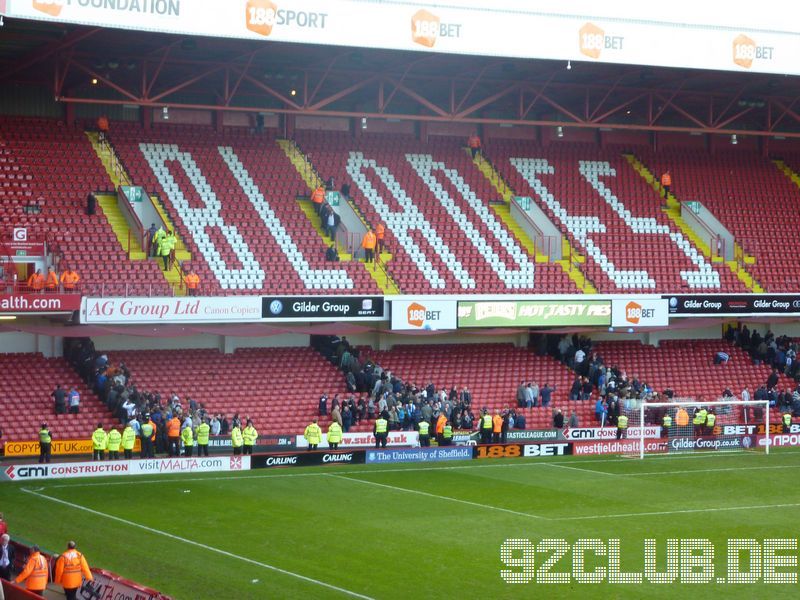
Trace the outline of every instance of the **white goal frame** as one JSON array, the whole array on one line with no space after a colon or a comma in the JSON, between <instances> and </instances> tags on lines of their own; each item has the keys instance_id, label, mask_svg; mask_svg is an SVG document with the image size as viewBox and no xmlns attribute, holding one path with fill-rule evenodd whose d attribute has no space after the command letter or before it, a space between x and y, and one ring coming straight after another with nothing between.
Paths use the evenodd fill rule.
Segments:
<instances>
[{"instance_id":1,"label":"white goal frame","mask_svg":"<svg viewBox=\"0 0 800 600\"><path fill-rule=\"evenodd\" d=\"M645 440L644 434L645 410L649 407L673 407L671 408L701 406L705 407L724 406L750 406L755 407L760 406L764 408L765 430L765 453L769 454L770 447L771 443L769 427L770 421L770 410L769 401L765 400L749 401L734 400L728 401L714 401L710 402L702 401L690 401L679 402L641 402L639 409L640 424L639 449L639 458L644 460Z\"/></svg>"}]
</instances>

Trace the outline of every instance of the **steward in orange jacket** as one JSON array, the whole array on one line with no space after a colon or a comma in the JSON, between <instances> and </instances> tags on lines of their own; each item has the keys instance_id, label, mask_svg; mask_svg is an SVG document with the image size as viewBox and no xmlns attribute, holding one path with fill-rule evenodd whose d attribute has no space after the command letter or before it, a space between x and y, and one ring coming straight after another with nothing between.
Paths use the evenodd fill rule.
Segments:
<instances>
[{"instance_id":1,"label":"steward in orange jacket","mask_svg":"<svg viewBox=\"0 0 800 600\"><path fill-rule=\"evenodd\" d=\"M59 557L56 563L54 578L54 582L60 585L64 588L67 600L71 598L76 598L77 591L82 585L84 578L89 581L94 580L85 557L80 552L75 549L76 545L74 541L69 541L67 547L68 549Z\"/></svg>"},{"instance_id":2,"label":"steward in orange jacket","mask_svg":"<svg viewBox=\"0 0 800 600\"><path fill-rule=\"evenodd\" d=\"M377 248L377 252L380 253L382 252L384 248L385 226L380 222L376 227Z\"/></svg>"},{"instance_id":3,"label":"steward in orange jacket","mask_svg":"<svg viewBox=\"0 0 800 600\"><path fill-rule=\"evenodd\" d=\"M492 435L492 439L493 443L499 443L501 440L501 436L503 420L502 416L496 413L492 419L493 426Z\"/></svg>"},{"instance_id":4,"label":"steward in orange jacket","mask_svg":"<svg viewBox=\"0 0 800 600\"><path fill-rule=\"evenodd\" d=\"M315 212L319 213L321 207L325 199L325 187L321 185L315 189L311 197L312 203L313 201Z\"/></svg>"},{"instance_id":5,"label":"steward in orange jacket","mask_svg":"<svg viewBox=\"0 0 800 600\"><path fill-rule=\"evenodd\" d=\"M468 139L468 145L470 149L472 158L474 159L480 151L481 147L481 141L479 137L476 133L472 133Z\"/></svg>"},{"instance_id":6,"label":"steward in orange jacket","mask_svg":"<svg viewBox=\"0 0 800 600\"><path fill-rule=\"evenodd\" d=\"M185 280L189 295L193 296L197 294L197 290L200 282L200 279L198 275L192 271L191 271L185 276Z\"/></svg>"},{"instance_id":7,"label":"steward in orange jacket","mask_svg":"<svg viewBox=\"0 0 800 600\"><path fill-rule=\"evenodd\" d=\"M377 242L376 234L369 230L364 234L362 241L362 247L365 252L365 262L374 262L374 252Z\"/></svg>"},{"instance_id":8,"label":"steward in orange jacket","mask_svg":"<svg viewBox=\"0 0 800 600\"><path fill-rule=\"evenodd\" d=\"M181 427L181 423L177 416L173 416L170 420L168 420L166 425L168 442L168 452L169 456L179 456L180 452L180 446L179 446Z\"/></svg>"},{"instance_id":9,"label":"steward in orange jacket","mask_svg":"<svg viewBox=\"0 0 800 600\"><path fill-rule=\"evenodd\" d=\"M41 594L46 588L49 580L49 571L47 559L41 554L38 546L34 544L31 548L31 553L22 572L17 577L15 581L18 583L26 582L26 589L32 592Z\"/></svg>"},{"instance_id":10,"label":"steward in orange jacket","mask_svg":"<svg viewBox=\"0 0 800 600\"><path fill-rule=\"evenodd\" d=\"M27 283L28 287L35 291L41 291L44 287L45 283L45 279L40 270L38 270L29 277Z\"/></svg>"},{"instance_id":11,"label":"steward in orange jacket","mask_svg":"<svg viewBox=\"0 0 800 600\"><path fill-rule=\"evenodd\" d=\"M442 436L444 429L445 424L446 426L447 419L444 413L440 413L437 419L436 424L435 430L438 444L442 444Z\"/></svg>"},{"instance_id":12,"label":"steward in orange jacket","mask_svg":"<svg viewBox=\"0 0 800 600\"><path fill-rule=\"evenodd\" d=\"M53 267L49 267L48 274L45 283L45 287L50 291L57 290L59 285L59 279Z\"/></svg>"},{"instance_id":13,"label":"steward in orange jacket","mask_svg":"<svg viewBox=\"0 0 800 600\"><path fill-rule=\"evenodd\" d=\"M74 290L77 284L80 280L80 278L76 271L72 269L68 269L62 273L60 280L63 285L65 290Z\"/></svg>"}]
</instances>

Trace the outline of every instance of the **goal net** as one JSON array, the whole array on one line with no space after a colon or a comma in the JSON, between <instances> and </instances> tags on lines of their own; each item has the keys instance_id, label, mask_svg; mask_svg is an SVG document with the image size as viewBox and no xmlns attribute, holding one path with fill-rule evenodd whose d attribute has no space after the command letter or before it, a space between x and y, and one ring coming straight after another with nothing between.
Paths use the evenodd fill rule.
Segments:
<instances>
[{"instance_id":1,"label":"goal net","mask_svg":"<svg viewBox=\"0 0 800 600\"><path fill-rule=\"evenodd\" d=\"M709 402L692 399L676 399L670 402L635 401L626 405L620 413L628 416L628 429L625 455L643 458L648 454L744 451L762 451L769 454L770 436L770 410L768 401L753 401L721 400Z\"/></svg>"}]
</instances>

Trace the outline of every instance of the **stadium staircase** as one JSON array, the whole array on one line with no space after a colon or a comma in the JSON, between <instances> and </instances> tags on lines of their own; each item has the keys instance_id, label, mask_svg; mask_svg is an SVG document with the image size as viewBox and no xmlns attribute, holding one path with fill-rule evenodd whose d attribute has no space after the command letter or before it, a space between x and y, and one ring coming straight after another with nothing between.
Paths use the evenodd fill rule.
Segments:
<instances>
[{"instance_id":1,"label":"stadium staircase","mask_svg":"<svg viewBox=\"0 0 800 600\"><path fill-rule=\"evenodd\" d=\"M576 287L558 266L546 263L534 264L534 260L497 215L489 207L488 199L498 196L493 187L462 150L460 141L453 138L432 138L426 143L408 135L362 133L357 139L344 132L317 132L297 131L297 142L304 152L313 156L315 166L320 172L351 184L351 199L369 223L386 223L386 245L392 252L392 260L386 265L390 275L404 293L463 293L534 292L575 293Z\"/></svg>"},{"instance_id":2,"label":"stadium staircase","mask_svg":"<svg viewBox=\"0 0 800 600\"><path fill-rule=\"evenodd\" d=\"M143 248L138 236L132 234L126 219L118 207L116 194L96 194L98 203L101 207L123 249L132 261L149 260L148 252ZM191 256L156 197L152 196L151 200L165 224L168 231L173 231L176 236L175 264L172 269L163 270L161 260L156 257L149 259L158 265L164 278L171 288L174 295L185 295L185 288L182 284L180 265L183 261L191 260ZM133 185L132 180L116 153L110 140L102 141L96 131L85 131L86 135L117 190L122 185Z\"/></svg>"},{"instance_id":3,"label":"stadium staircase","mask_svg":"<svg viewBox=\"0 0 800 600\"><path fill-rule=\"evenodd\" d=\"M725 261L722 257L715 254L709 246L692 229L681 216L681 202L671 191L667 196L667 207L663 211L691 242L702 252L705 257L713 263L724 263L732 273L742 281L749 291L762 294L764 290L750 273L746 269L744 265L753 263L754 259L746 254L740 245L735 242L734 255L745 257L741 264L736 260ZM664 192L660 182L646 166L633 154L627 153L623 155L636 172L661 196Z\"/></svg>"},{"instance_id":4,"label":"stadium staircase","mask_svg":"<svg viewBox=\"0 0 800 600\"><path fill-rule=\"evenodd\" d=\"M583 270L600 293L614 293L632 290L652 293L746 291L745 285L727 269L717 269L669 220L658 208L658 196L617 152L587 144L558 143L544 148L530 142L507 140L494 140L492 148L492 158L496 167L517 193L533 198L586 260Z\"/></svg>"},{"instance_id":5,"label":"stadium staircase","mask_svg":"<svg viewBox=\"0 0 800 600\"><path fill-rule=\"evenodd\" d=\"M200 276L203 292L210 295L247 294L376 294L381 290L362 265L353 261L331 264L323 260L328 244L317 233L296 201L298 191L308 186L276 142L275 131L267 130L258 134L237 127L219 132L210 127L188 127L162 123L147 131L137 125L121 123L114 128L114 145L134 180L162 199L169 217L191 253L193 270Z\"/></svg>"},{"instance_id":6,"label":"stadium staircase","mask_svg":"<svg viewBox=\"0 0 800 600\"><path fill-rule=\"evenodd\" d=\"M55 440L76 439L88 439L99 421L106 427L118 424L104 404L85 384L64 358L45 358L41 353L16 353L12 354L0 354L0 388L7 391L0 405L2 416L3 442L37 440L41 423L47 422ZM58 383L68 392L73 386L80 393L80 414L54 415L54 401L51 394Z\"/></svg>"},{"instance_id":7,"label":"stadium staircase","mask_svg":"<svg viewBox=\"0 0 800 600\"><path fill-rule=\"evenodd\" d=\"M679 198L700 201L730 231L737 243L735 258L762 289L770 292L795 290L800 284L800 271L795 263L786 259L786 242L795 238L800 226L800 194L797 186L768 159L753 150L731 147L716 149L712 155L704 149L684 149L666 148L655 153L646 148L637 154L653 173L660 173L667 169L672 172L674 194Z\"/></svg>"},{"instance_id":8,"label":"stadium staircase","mask_svg":"<svg viewBox=\"0 0 800 600\"><path fill-rule=\"evenodd\" d=\"M309 156L305 155L294 141L280 138L277 143L305 182L310 192L325 184L314 166ZM390 252L383 252L378 256L379 260L372 263L363 263L365 269L385 295L395 295L401 293L399 288L386 269L387 262L391 260L392 256ZM300 197L297 201L317 233L329 243L334 242L322 228L309 197ZM341 262L349 261L353 258L348 248L343 247L339 243L338 250ZM339 201L347 201L367 228L372 229L359 209L353 204L349 198L343 198Z\"/></svg>"},{"instance_id":9,"label":"stadium staircase","mask_svg":"<svg viewBox=\"0 0 800 600\"><path fill-rule=\"evenodd\" d=\"M82 292L86 295L165 295L171 293L157 267L142 261L131 261L121 247L100 206L95 216L86 216L86 197L91 192L112 192L112 183L83 131L54 120L19 117L0 117L0 137L4 144L0 152L0 220L7 226L27 226L31 237L46 240L58 259L59 268L73 267L80 274Z\"/></svg>"},{"instance_id":10,"label":"stadium staircase","mask_svg":"<svg viewBox=\"0 0 800 600\"><path fill-rule=\"evenodd\" d=\"M533 241L513 217L510 210L510 204L515 194L511 187L502 177L486 154L472 158L471 150L468 146L465 150L476 166L490 182L501 196L504 201L497 203L491 203L490 207L506 226L520 242L530 255L535 257L536 263L549 263L549 257L538 252ZM596 294L597 290L580 267L585 261L585 257L576 251L572 246L566 236L561 235L562 256L571 257L553 261L573 282L579 291L586 294Z\"/></svg>"}]
</instances>

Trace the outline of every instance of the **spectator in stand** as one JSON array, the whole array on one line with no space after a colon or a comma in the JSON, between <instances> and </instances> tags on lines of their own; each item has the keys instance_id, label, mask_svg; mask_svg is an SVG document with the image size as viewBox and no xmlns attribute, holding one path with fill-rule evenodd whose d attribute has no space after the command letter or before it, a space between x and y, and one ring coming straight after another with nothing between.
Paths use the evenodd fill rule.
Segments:
<instances>
[{"instance_id":1,"label":"spectator in stand","mask_svg":"<svg viewBox=\"0 0 800 600\"><path fill-rule=\"evenodd\" d=\"M729 354L723 351L717 351L714 356L713 362L715 365L720 364L727 364L730 358Z\"/></svg>"},{"instance_id":2,"label":"spectator in stand","mask_svg":"<svg viewBox=\"0 0 800 600\"><path fill-rule=\"evenodd\" d=\"M363 237L362 242L362 247L365 253L365 262L370 263L374 262L374 253L377 241L376 235L371 230L367 230Z\"/></svg>"},{"instance_id":3,"label":"spectator in stand","mask_svg":"<svg viewBox=\"0 0 800 600\"><path fill-rule=\"evenodd\" d=\"M220 415L216 415L210 419L210 435L215 436L220 435L221 428L221 424Z\"/></svg>"},{"instance_id":4,"label":"spectator in stand","mask_svg":"<svg viewBox=\"0 0 800 600\"><path fill-rule=\"evenodd\" d=\"M575 410L572 410L568 423L568 427L571 429L580 427L579 426L579 419L577 414Z\"/></svg>"},{"instance_id":5,"label":"spectator in stand","mask_svg":"<svg viewBox=\"0 0 800 600\"><path fill-rule=\"evenodd\" d=\"M344 182L341 187L340 191L343 198L349 198L350 194L350 187L349 183L345 182Z\"/></svg>"},{"instance_id":6,"label":"spectator in stand","mask_svg":"<svg viewBox=\"0 0 800 600\"><path fill-rule=\"evenodd\" d=\"M542 407L548 407L550 403L552 394L556 390L555 386L551 388L548 383L544 383L546 384L541 388L540 392L541 404Z\"/></svg>"},{"instance_id":7,"label":"spectator in stand","mask_svg":"<svg viewBox=\"0 0 800 600\"><path fill-rule=\"evenodd\" d=\"M527 403L526 386L525 382L523 380L517 388L516 396L517 404L518 408L526 407Z\"/></svg>"},{"instance_id":8,"label":"spectator in stand","mask_svg":"<svg viewBox=\"0 0 800 600\"><path fill-rule=\"evenodd\" d=\"M327 395L324 391L319 399L318 404L318 416L327 416L328 412L327 407L327 402L328 400Z\"/></svg>"},{"instance_id":9,"label":"spectator in stand","mask_svg":"<svg viewBox=\"0 0 800 600\"><path fill-rule=\"evenodd\" d=\"M325 224L325 231L327 235L331 240L335 240L336 232L338 227L336 214L331 207L327 213Z\"/></svg>"},{"instance_id":10,"label":"spectator in stand","mask_svg":"<svg viewBox=\"0 0 800 600\"><path fill-rule=\"evenodd\" d=\"M48 273L46 277L45 283L45 287L48 292L53 292L58 291L59 283L59 277L52 266L48 268Z\"/></svg>"},{"instance_id":11,"label":"spectator in stand","mask_svg":"<svg viewBox=\"0 0 800 600\"><path fill-rule=\"evenodd\" d=\"M521 413L515 414L515 421L514 425L515 429L523 430L526 429L526 419L524 413L519 412Z\"/></svg>"},{"instance_id":12,"label":"spectator in stand","mask_svg":"<svg viewBox=\"0 0 800 600\"><path fill-rule=\"evenodd\" d=\"M477 133L478 132L472 132L468 139L468 145L470 149L472 159L474 160L481 152L481 140Z\"/></svg>"},{"instance_id":13,"label":"spectator in stand","mask_svg":"<svg viewBox=\"0 0 800 600\"><path fill-rule=\"evenodd\" d=\"M557 429L563 429L564 425L564 417L562 411L556 408L553 417L553 427Z\"/></svg>"},{"instance_id":14,"label":"spectator in stand","mask_svg":"<svg viewBox=\"0 0 800 600\"><path fill-rule=\"evenodd\" d=\"M38 269L27 279L27 285L32 291L37 292L41 292L45 285L45 278L40 269Z\"/></svg>"},{"instance_id":15,"label":"spectator in stand","mask_svg":"<svg viewBox=\"0 0 800 600\"><path fill-rule=\"evenodd\" d=\"M187 289L188 296L194 296L198 295L198 289L200 282L200 277L189 266L188 272L185 276L185 281Z\"/></svg>"},{"instance_id":16,"label":"spectator in stand","mask_svg":"<svg viewBox=\"0 0 800 600\"><path fill-rule=\"evenodd\" d=\"M79 414L80 408L80 395L76 388L72 386L69 396L69 414Z\"/></svg>"},{"instance_id":17,"label":"spectator in stand","mask_svg":"<svg viewBox=\"0 0 800 600\"><path fill-rule=\"evenodd\" d=\"M773 369L766 382L766 387L768 391L774 389L777 385L779 381L779 375L777 369Z\"/></svg>"},{"instance_id":18,"label":"spectator in stand","mask_svg":"<svg viewBox=\"0 0 800 600\"><path fill-rule=\"evenodd\" d=\"M56 389L50 394L54 399L54 407L56 415L66 414L67 411L66 406L66 391L62 388L60 384L57 384Z\"/></svg>"},{"instance_id":19,"label":"spectator in stand","mask_svg":"<svg viewBox=\"0 0 800 600\"><path fill-rule=\"evenodd\" d=\"M348 433L352 425L353 419L353 413L350 408L349 404L345 404L341 416L341 427L344 433Z\"/></svg>"},{"instance_id":20,"label":"spectator in stand","mask_svg":"<svg viewBox=\"0 0 800 600\"><path fill-rule=\"evenodd\" d=\"M10 543L10 536L5 532L0 535L0 578L10 581L13 576L13 572L15 557L15 548Z\"/></svg>"},{"instance_id":21,"label":"spectator in stand","mask_svg":"<svg viewBox=\"0 0 800 600\"><path fill-rule=\"evenodd\" d=\"M39 546L34 544L31 548L31 552L23 570L16 578L16 583L20 583L25 582L27 591L39 596L43 596L49 580L49 568L47 560L40 552Z\"/></svg>"},{"instance_id":22,"label":"spectator in stand","mask_svg":"<svg viewBox=\"0 0 800 600\"><path fill-rule=\"evenodd\" d=\"M580 399L581 389L581 377L576 375L571 387L570 391L570 395L569 397L570 401L576 401Z\"/></svg>"},{"instance_id":23,"label":"spectator in stand","mask_svg":"<svg viewBox=\"0 0 800 600\"><path fill-rule=\"evenodd\" d=\"M335 243L331 243L325 254L325 260L328 262L339 262L339 258L338 253L335 246Z\"/></svg>"},{"instance_id":24,"label":"spectator in stand","mask_svg":"<svg viewBox=\"0 0 800 600\"><path fill-rule=\"evenodd\" d=\"M581 391L581 400L586 401L590 401L593 390L593 386L590 380L586 377L582 378Z\"/></svg>"},{"instance_id":25,"label":"spectator in stand","mask_svg":"<svg viewBox=\"0 0 800 600\"><path fill-rule=\"evenodd\" d=\"M220 415L221 417L221 424L220 431L219 435L227 435L230 430L230 425L226 415Z\"/></svg>"},{"instance_id":26,"label":"spectator in stand","mask_svg":"<svg viewBox=\"0 0 800 600\"><path fill-rule=\"evenodd\" d=\"M156 223L151 223L151 226L145 231L144 236L144 247L148 252L148 256L152 256L152 249L154 238L158 229L155 224Z\"/></svg>"}]
</instances>

